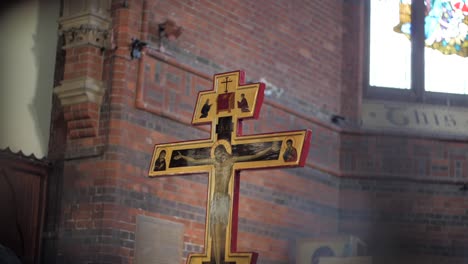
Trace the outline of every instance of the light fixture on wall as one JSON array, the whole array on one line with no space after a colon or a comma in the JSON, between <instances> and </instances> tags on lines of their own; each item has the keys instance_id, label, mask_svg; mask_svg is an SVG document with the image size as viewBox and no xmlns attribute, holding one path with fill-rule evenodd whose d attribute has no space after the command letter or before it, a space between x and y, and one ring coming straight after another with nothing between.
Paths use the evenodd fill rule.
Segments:
<instances>
[{"instance_id":1,"label":"light fixture on wall","mask_svg":"<svg viewBox=\"0 0 468 264\"><path fill-rule=\"evenodd\" d=\"M345 117L338 115L335 114L331 116L331 119L330 119L333 124L340 125L341 120L342 121L345 121Z\"/></svg>"},{"instance_id":2,"label":"light fixture on wall","mask_svg":"<svg viewBox=\"0 0 468 264\"><path fill-rule=\"evenodd\" d=\"M467 183L463 183L461 187L460 186L459 190L464 192L468 191L468 184Z\"/></svg>"},{"instance_id":3,"label":"light fixture on wall","mask_svg":"<svg viewBox=\"0 0 468 264\"><path fill-rule=\"evenodd\" d=\"M141 52L143 48L143 47L147 45L147 43L139 40L140 39L132 39L131 48L131 54L130 54L132 59L139 59L141 56Z\"/></svg>"}]
</instances>

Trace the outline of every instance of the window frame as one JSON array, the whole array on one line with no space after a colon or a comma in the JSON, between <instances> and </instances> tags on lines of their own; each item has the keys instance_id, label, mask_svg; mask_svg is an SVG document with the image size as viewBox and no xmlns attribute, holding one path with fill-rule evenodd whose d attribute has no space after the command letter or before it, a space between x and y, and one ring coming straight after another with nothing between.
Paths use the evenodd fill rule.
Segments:
<instances>
[{"instance_id":1,"label":"window frame","mask_svg":"<svg viewBox=\"0 0 468 264\"><path fill-rule=\"evenodd\" d=\"M449 106L459 106L468 107L468 94L456 94L439 92L425 91L424 88L425 77L424 72L424 44L425 40L424 33L424 8L425 10L424 0L412 0L411 11L412 19L412 32L415 32L411 39L411 89L402 89L387 87L371 86L369 82L370 64L370 0L364 0L364 46L365 50L364 59L363 82L364 86L363 90L365 99L385 100L431 104Z\"/></svg>"}]
</instances>

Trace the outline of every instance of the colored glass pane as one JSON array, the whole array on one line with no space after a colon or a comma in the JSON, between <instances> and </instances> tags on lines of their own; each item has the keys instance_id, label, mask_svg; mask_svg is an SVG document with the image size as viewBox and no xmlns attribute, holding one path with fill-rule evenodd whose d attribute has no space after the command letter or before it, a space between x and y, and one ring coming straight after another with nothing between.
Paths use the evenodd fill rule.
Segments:
<instances>
[{"instance_id":1,"label":"colored glass pane","mask_svg":"<svg viewBox=\"0 0 468 264\"><path fill-rule=\"evenodd\" d=\"M403 34L399 34L395 26L400 24L400 20L404 17L406 19L410 19L410 14L400 14L400 10L407 11L411 9L404 9L409 6L405 1L387 0L371 0L370 7L370 54L369 77L369 84L372 86L408 89L411 87L411 44L407 37Z\"/></svg>"},{"instance_id":2,"label":"colored glass pane","mask_svg":"<svg viewBox=\"0 0 468 264\"><path fill-rule=\"evenodd\" d=\"M426 0L425 33L425 42L426 46L425 51L425 90L428 91L464 94L468 94L468 76L467 72L468 66L468 0L464 1L456 0Z\"/></svg>"},{"instance_id":3,"label":"colored glass pane","mask_svg":"<svg viewBox=\"0 0 468 264\"><path fill-rule=\"evenodd\" d=\"M424 63L425 71L425 91L450 93L467 94L468 90L468 74L465 73L468 66L468 0L424 0L425 10L421 10L424 14L424 26L425 48L424 53L425 59ZM399 14L399 20L394 28L394 31L400 33L410 39L411 31L411 0L399 0L399 10L394 12Z\"/></svg>"}]
</instances>

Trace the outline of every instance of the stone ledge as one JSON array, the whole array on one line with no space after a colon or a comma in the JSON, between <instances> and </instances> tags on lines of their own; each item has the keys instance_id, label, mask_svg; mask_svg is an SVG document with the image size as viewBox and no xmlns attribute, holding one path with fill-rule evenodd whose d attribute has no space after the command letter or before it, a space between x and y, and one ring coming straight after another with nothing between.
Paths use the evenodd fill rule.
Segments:
<instances>
[{"instance_id":1,"label":"stone ledge","mask_svg":"<svg viewBox=\"0 0 468 264\"><path fill-rule=\"evenodd\" d=\"M82 77L74 79L62 81L61 85L54 88L54 92L58 97L62 105L63 106L86 102L91 102L100 105L102 101L102 97L104 93L104 89L102 81L96 80L90 77Z\"/></svg>"}]
</instances>

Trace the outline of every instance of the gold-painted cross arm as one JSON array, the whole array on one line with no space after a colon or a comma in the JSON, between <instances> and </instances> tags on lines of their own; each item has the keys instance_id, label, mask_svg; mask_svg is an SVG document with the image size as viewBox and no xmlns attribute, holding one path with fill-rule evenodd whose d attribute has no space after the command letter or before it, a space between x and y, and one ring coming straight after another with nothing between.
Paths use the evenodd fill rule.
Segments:
<instances>
[{"instance_id":1,"label":"gold-painted cross arm","mask_svg":"<svg viewBox=\"0 0 468 264\"><path fill-rule=\"evenodd\" d=\"M278 167L291 167L304 166L307 156L309 148L311 133L309 130L303 130L299 131L293 131L247 136L233 139L233 155L240 157L234 168L238 170L271 168ZM257 153L259 149L269 149L269 152L256 159L242 158L247 156L252 153Z\"/></svg>"},{"instance_id":2,"label":"gold-painted cross arm","mask_svg":"<svg viewBox=\"0 0 468 264\"><path fill-rule=\"evenodd\" d=\"M181 142L156 145L154 150L149 172L149 177L166 176L180 174L187 174L205 172L209 172L211 167L207 166L209 162L211 149L213 144L213 140L199 140L197 141Z\"/></svg>"}]
</instances>

